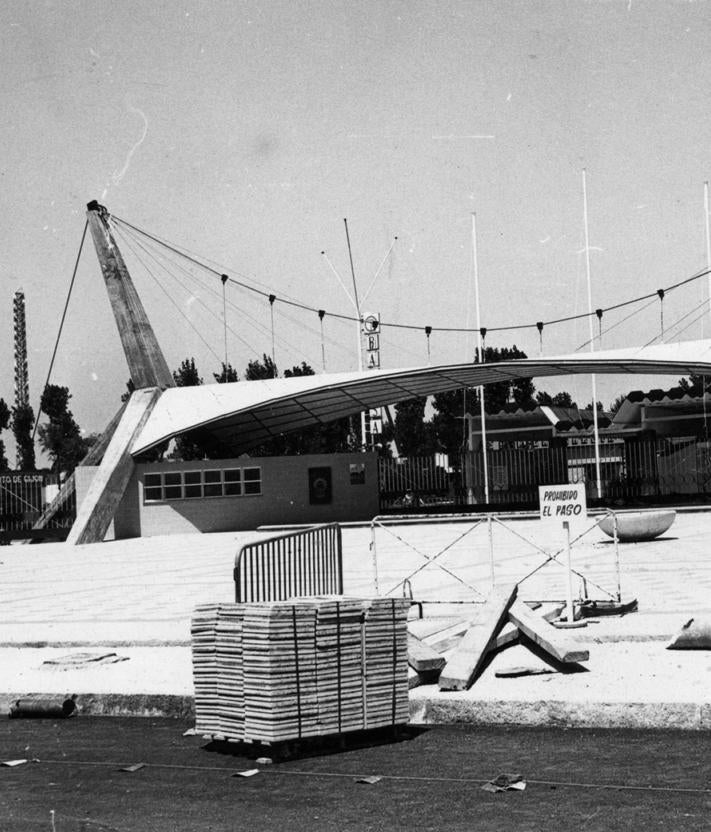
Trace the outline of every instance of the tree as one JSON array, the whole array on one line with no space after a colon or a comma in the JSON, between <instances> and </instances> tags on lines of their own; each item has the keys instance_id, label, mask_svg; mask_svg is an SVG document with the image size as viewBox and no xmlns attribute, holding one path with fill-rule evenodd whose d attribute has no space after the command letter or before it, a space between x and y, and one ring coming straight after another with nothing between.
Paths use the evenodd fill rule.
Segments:
<instances>
[{"instance_id":1,"label":"tree","mask_svg":"<svg viewBox=\"0 0 711 832\"><path fill-rule=\"evenodd\" d=\"M519 378L486 385L484 396L486 413L498 413L511 399L519 406L530 405L533 401L535 389L532 379L526 378ZM489 347L485 348L484 353L485 362L489 363L527 358L526 354L514 345L510 347L495 348ZM471 401L478 403L478 393L475 393ZM479 354L477 349L477 359Z\"/></svg>"},{"instance_id":2,"label":"tree","mask_svg":"<svg viewBox=\"0 0 711 832\"><path fill-rule=\"evenodd\" d=\"M31 406L27 405L13 406L12 411L11 425L16 444L19 469L27 471L34 471L36 466L35 448L32 434L34 423L34 412Z\"/></svg>"},{"instance_id":3,"label":"tree","mask_svg":"<svg viewBox=\"0 0 711 832\"><path fill-rule=\"evenodd\" d=\"M213 373L214 380L218 383L233 383L239 381L239 377L236 369L234 369L230 363L222 362L220 374Z\"/></svg>"},{"instance_id":4,"label":"tree","mask_svg":"<svg viewBox=\"0 0 711 832\"><path fill-rule=\"evenodd\" d=\"M597 401L597 406L596 408L598 412L603 412L604 410L602 403L599 401ZM586 410L593 410L593 405L592 401L588 403L587 403L583 409Z\"/></svg>"},{"instance_id":5,"label":"tree","mask_svg":"<svg viewBox=\"0 0 711 832\"><path fill-rule=\"evenodd\" d=\"M543 391L538 391L535 396L535 400L539 405L550 406L554 406L566 408L574 408L578 406L572 399L571 395L567 392L563 391L553 395Z\"/></svg>"},{"instance_id":6,"label":"tree","mask_svg":"<svg viewBox=\"0 0 711 832\"><path fill-rule=\"evenodd\" d=\"M329 423L315 425L297 430L284 433L265 442L250 451L257 456L273 456L345 452L355 450L357 443L353 434L350 417L346 417ZM262 362L256 361L250 362L247 373L251 371L258 378L272 378L268 374L277 368L265 354ZM300 364L284 371L285 378L309 376L315 375L314 369L303 360Z\"/></svg>"},{"instance_id":7,"label":"tree","mask_svg":"<svg viewBox=\"0 0 711 832\"><path fill-rule=\"evenodd\" d=\"M315 372L311 366L304 361L302 361L301 365L296 365L289 369L285 370L284 377L298 377L315 375Z\"/></svg>"},{"instance_id":8,"label":"tree","mask_svg":"<svg viewBox=\"0 0 711 832\"><path fill-rule=\"evenodd\" d=\"M245 380L262 380L278 377L278 369L273 359L264 353L261 361L257 359L250 361L245 372Z\"/></svg>"},{"instance_id":9,"label":"tree","mask_svg":"<svg viewBox=\"0 0 711 832\"><path fill-rule=\"evenodd\" d=\"M432 428L440 449L449 455L451 464L455 464L459 456L466 446L467 439L465 415L469 402L473 400L473 394L465 388L435 394L432 401L435 412L432 419Z\"/></svg>"},{"instance_id":10,"label":"tree","mask_svg":"<svg viewBox=\"0 0 711 832\"><path fill-rule=\"evenodd\" d=\"M624 394L619 394L610 405L610 411L613 415L617 413L621 406L628 397Z\"/></svg>"},{"instance_id":11,"label":"tree","mask_svg":"<svg viewBox=\"0 0 711 832\"><path fill-rule=\"evenodd\" d=\"M50 384L46 386L41 399L41 410L50 420L39 427L39 436L41 445L52 461L52 470L58 473L71 473L87 452L89 446L86 440L82 437L80 429L68 407L71 396L67 387Z\"/></svg>"},{"instance_id":12,"label":"tree","mask_svg":"<svg viewBox=\"0 0 711 832\"><path fill-rule=\"evenodd\" d=\"M425 422L424 417L427 398L423 397L400 401L395 407L395 416L393 425L384 425L383 440L387 442L394 440L401 456L419 456L433 454L437 449L437 442L431 422Z\"/></svg>"},{"instance_id":13,"label":"tree","mask_svg":"<svg viewBox=\"0 0 711 832\"><path fill-rule=\"evenodd\" d=\"M4 400L0 398L0 434L9 427L11 413L9 408ZM0 438L0 471L4 471L9 469L9 464L5 452L5 446L4 441Z\"/></svg>"},{"instance_id":14,"label":"tree","mask_svg":"<svg viewBox=\"0 0 711 832\"><path fill-rule=\"evenodd\" d=\"M214 452L211 446L199 432L194 431L183 434L175 439L175 446L174 457L183 460L197 460L209 458ZM178 369L173 371L173 377L177 387L201 386L203 382L196 367L194 357L183 359Z\"/></svg>"},{"instance_id":15,"label":"tree","mask_svg":"<svg viewBox=\"0 0 711 832\"><path fill-rule=\"evenodd\" d=\"M203 380L200 376L196 367L194 358L184 359L177 371L173 371L173 376L176 386L181 387L198 386L203 384Z\"/></svg>"},{"instance_id":16,"label":"tree","mask_svg":"<svg viewBox=\"0 0 711 832\"><path fill-rule=\"evenodd\" d=\"M126 390L121 396L121 402L126 403L130 398L132 394L136 389L133 381L130 377L126 384Z\"/></svg>"}]
</instances>

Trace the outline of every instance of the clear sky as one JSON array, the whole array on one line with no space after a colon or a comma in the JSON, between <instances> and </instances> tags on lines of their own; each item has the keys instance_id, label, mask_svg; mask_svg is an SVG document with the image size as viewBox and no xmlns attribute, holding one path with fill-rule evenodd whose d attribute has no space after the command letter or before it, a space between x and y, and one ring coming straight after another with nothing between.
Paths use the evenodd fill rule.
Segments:
<instances>
[{"instance_id":1,"label":"clear sky","mask_svg":"<svg viewBox=\"0 0 711 832\"><path fill-rule=\"evenodd\" d=\"M12 402L12 295L19 286L26 292L32 401L35 407L45 378L84 223L85 203L98 198L116 215L217 263L219 268L266 291L330 312L354 313L322 250L349 288L351 284L343 219L347 217L361 298L397 234L398 240L362 308L392 322L438 327L474 326L471 213L476 213L482 324L487 327L527 324L587 310L581 172L587 170L593 306L605 306L681 281L706 265L703 182L711 176L711 5L707 2L597 1L341 2L177 2L19 2L5 0L0 11L0 90L4 113L0 128L0 270L0 396ZM91 241L87 241L51 381L70 387L74 413L84 430L100 430L116 409L128 374ZM124 251L171 368L190 355L207 381L225 350L219 280L140 262ZM269 302L229 285L227 357L241 371L253 357L272 351ZM320 370L322 355L318 316L276 304L274 308L277 364L283 369L305 360ZM428 362L425 333L384 328L382 366L409 366ZM326 369L356 369L354 326L325 316ZM661 329L658 302L602 337L605 348L646 343ZM588 321L544 329L544 353L572 352L588 339ZM666 297L663 308L667 327L708 298L705 279ZM472 339L434 332L430 342L432 364L470 359ZM538 332L529 329L488 335L487 344L539 352ZM647 385L644 378L599 379L600 397L606 406L619 391ZM569 389L582 405L591 398L588 380L568 378L540 383L545 390ZM711 333L700 319L678 335L684 340ZM605 328L621 320L632 308L604 317Z\"/></svg>"}]
</instances>

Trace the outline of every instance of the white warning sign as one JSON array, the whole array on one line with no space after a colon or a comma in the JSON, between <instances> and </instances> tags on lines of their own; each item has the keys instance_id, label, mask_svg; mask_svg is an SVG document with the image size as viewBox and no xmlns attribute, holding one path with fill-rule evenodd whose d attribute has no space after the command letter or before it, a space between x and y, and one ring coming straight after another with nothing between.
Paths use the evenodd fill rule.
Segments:
<instances>
[{"instance_id":1,"label":"white warning sign","mask_svg":"<svg viewBox=\"0 0 711 832\"><path fill-rule=\"evenodd\" d=\"M567 522L572 532L574 528L584 526L587 521L586 491L584 482L575 484L549 485L539 487L540 519L545 522L562 528L563 522Z\"/></svg>"}]
</instances>

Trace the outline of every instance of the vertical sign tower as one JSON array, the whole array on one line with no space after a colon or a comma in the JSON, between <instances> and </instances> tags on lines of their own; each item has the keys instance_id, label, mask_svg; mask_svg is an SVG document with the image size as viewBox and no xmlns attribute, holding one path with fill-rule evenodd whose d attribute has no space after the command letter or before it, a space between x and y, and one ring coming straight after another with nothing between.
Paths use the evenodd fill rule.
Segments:
<instances>
[{"instance_id":1,"label":"vertical sign tower","mask_svg":"<svg viewBox=\"0 0 711 832\"><path fill-rule=\"evenodd\" d=\"M29 403L28 363L27 352L25 302L24 292L20 289L15 292L13 303L14 351L14 365L15 405L16 409L27 407ZM17 457L17 467L21 467L21 456L18 448Z\"/></svg>"},{"instance_id":2,"label":"vertical sign tower","mask_svg":"<svg viewBox=\"0 0 711 832\"><path fill-rule=\"evenodd\" d=\"M362 332L366 355L366 370L380 369L380 320L379 315L372 314L366 316L362 322ZM380 407L366 412L366 432L365 447L372 450L382 434L382 413Z\"/></svg>"}]
</instances>

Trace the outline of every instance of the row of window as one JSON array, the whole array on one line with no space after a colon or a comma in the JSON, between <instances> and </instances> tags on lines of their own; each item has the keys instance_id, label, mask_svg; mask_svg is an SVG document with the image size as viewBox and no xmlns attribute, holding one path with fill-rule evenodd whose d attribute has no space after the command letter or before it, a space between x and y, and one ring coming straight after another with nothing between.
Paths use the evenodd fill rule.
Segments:
<instances>
[{"instance_id":1,"label":"row of window","mask_svg":"<svg viewBox=\"0 0 711 832\"><path fill-rule=\"evenodd\" d=\"M195 499L230 496L257 495L261 494L261 469L257 466L231 469L185 471L146 473L144 480L144 503L181 499Z\"/></svg>"}]
</instances>

